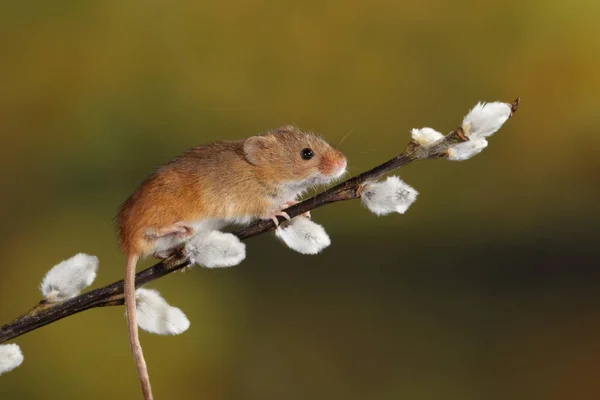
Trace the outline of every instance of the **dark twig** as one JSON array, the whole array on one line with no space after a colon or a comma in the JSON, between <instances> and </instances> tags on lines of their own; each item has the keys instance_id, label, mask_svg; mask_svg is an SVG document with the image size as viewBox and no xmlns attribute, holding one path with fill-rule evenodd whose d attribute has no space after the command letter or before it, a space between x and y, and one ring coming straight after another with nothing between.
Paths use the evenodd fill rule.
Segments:
<instances>
[{"instance_id":1,"label":"dark twig","mask_svg":"<svg viewBox=\"0 0 600 400\"><path fill-rule=\"evenodd\" d=\"M359 198L363 183L370 181L375 181L392 171L418 160L427 159L443 158L447 156L447 151L450 146L468 140L464 135L462 129L459 128L449 134L439 143L429 148L420 147L416 142L410 142L403 153L374 168L337 185L315 196L288 208L284 211L292 218L306 212L331 203ZM123 281L121 280L104 287L89 291L66 301L53 303L43 300L31 310L0 329L0 344L29 332L74 314L97 307L122 305L124 301L123 292ZM189 262L182 253L178 253L136 274L136 287L150 282L188 266ZM262 234L273 229L275 226L272 220L262 220L233 233L243 240ZM511 104L513 112L517 110L520 99ZM280 216L280 222L285 221Z\"/></svg>"}]
</instances>

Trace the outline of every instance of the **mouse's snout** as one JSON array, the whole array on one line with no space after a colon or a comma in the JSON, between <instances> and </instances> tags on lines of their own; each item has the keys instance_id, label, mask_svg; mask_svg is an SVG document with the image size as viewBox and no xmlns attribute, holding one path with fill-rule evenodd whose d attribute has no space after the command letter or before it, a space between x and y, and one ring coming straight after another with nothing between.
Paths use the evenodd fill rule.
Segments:
<instances>
[{"instance_id":1,"label":"mouse's snout","mask_svg":"<svg viewBox=\"0 0 600 400\"><path fill-rule=\"evenodd\" d=\"M346 158L343 153L335 149L326 155L328 156L323 157L320 167L321 172L326 176L332 178L336 178L342 175L345 171L347 166L347 162Z\"/></svg>"},{"instance_id":2,"label":"mouse's snout","mask_svg":"<svg viewBox=\"0 0 600 400\"><path fill-rule=\"evenodd\" d=\"M338 176L342 175L346 170L347 165L347 161L346 157L342 154L340 152L340 157L336 160L335 165L337 171L335 175Z\"/></svg>"}]
</instances>

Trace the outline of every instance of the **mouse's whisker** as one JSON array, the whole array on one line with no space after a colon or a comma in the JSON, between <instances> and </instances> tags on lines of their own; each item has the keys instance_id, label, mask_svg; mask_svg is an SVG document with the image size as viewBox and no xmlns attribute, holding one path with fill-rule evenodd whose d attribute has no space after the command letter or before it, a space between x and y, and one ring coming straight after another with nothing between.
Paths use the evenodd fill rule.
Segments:
<instances>
[{"instance_id":1,"label":"mouse's whisker","mask_svg":"<svg viewBox=\"0 0 600 400\"><path fill-rule=\"evenodd\" d=\"M337 144L336 147L340 147L341 145L345 140L347 138L355 131L351 130L350 130L343 136Z\"/></svg>"}]
</instances>

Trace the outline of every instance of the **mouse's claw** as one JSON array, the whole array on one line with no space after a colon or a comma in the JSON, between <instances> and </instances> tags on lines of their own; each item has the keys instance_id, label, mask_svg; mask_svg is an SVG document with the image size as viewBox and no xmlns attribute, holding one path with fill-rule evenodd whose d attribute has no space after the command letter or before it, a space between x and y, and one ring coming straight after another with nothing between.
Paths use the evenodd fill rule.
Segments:
<instances>
[{"instance_id":1,"label":"mouse's claw","mask_svg":"<svg viewBox=\"0 0 600 400\"><path fill-rule=\"evenodd\" d=\"M274 223L277 228L279 225L279 221L277 217L280 216L284 218L290 222L291 218L286 212L282 211L278 211L267 214L263 219L271 219Z\"/></svg>"}]
</instances>

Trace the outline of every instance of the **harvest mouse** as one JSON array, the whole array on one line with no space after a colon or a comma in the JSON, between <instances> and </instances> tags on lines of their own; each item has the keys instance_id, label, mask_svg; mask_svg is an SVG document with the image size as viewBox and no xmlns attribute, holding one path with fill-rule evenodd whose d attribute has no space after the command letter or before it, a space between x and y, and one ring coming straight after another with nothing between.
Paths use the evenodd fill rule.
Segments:
<instances>
[{"instance_id":1,"label":"harvest mouse","mask_svg":"<svg viewBox=\"0 0 600 400\"><path fill-rule=\"evenodd\" d=\"M145 398L151 399L152 395L146 366L138 335L135 292L135 271L138 260L149 255L164 256L193 236L207 231L218 230L230 224L246 224L258 219L273 219L277 225L277 216L289 217L282 210L295 202L298 196L312 186L328 183L344 174L347 163L345 156L322 139L292 126L286 126L245 140L223 141L197 147L189 150L152 173L123 204L117 218L120 243L127 257L124 289L130 340Z\"/></svg>"}]
</instances>

